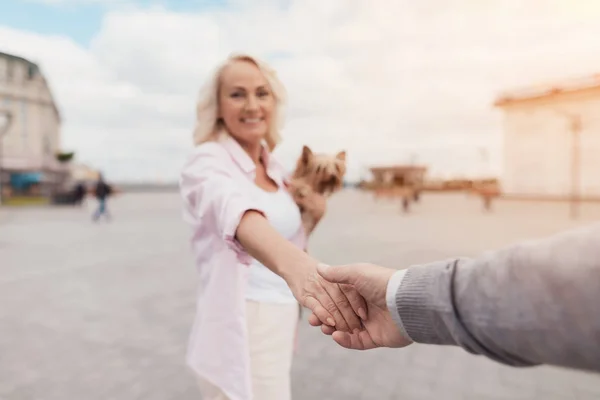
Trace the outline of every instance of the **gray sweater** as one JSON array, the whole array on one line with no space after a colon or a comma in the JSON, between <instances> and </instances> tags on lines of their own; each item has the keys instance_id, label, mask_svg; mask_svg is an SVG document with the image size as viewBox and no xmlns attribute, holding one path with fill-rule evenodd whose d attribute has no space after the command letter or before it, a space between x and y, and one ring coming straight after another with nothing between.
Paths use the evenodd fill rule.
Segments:
<instances>
[{"instance_id":1,"label":"gray sweater","mask_svg":"<svg viewBox=\"0 0 600 400\"><path fill-rule=\"evenodd\" d=\"M582 369L600 371L600 224L577 229L540 240L525 242L472 259L460 258L424 265L413 266L406 270L395 296L395 303L403 330L415 342L420 343L459 346L471 353L483 355L502 363L514 366L527 366L547 364Z\"/></svg>"}]
</instances>

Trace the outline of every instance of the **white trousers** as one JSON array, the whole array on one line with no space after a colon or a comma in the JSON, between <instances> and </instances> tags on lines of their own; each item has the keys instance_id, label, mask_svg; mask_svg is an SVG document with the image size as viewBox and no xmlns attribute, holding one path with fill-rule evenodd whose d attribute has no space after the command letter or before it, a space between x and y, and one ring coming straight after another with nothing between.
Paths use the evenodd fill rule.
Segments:
<instances>
[{"instance_id":1,"label":"white trousers","mask_svg":"<svg viewBox=\"0 0 600 400\"><path fill-rule=\"evenodd\" d=\"M246 309L253 395L253 400L291 400L291 381L290 377L299 312L299 304L280 304L246 301ZM219 388L200 378L199 383L202 396L202 400L229 400Z\"/></svg>"}]
</instances>

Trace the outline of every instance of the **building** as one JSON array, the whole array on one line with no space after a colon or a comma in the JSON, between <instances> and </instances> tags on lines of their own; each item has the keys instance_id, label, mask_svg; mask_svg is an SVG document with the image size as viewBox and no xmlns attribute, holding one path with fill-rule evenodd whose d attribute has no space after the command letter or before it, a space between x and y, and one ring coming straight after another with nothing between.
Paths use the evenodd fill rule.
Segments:
<instances>
[{"instance_id":1,"label":"building","mask_svg":"<svg viewBox=\"0 0 600 400\"><path fill-rule=\"evenodd\" d=\"M504 146L503 151L503 172L501 178L501 190L504 195L508 195L541 198L565 198L600 199L600 147L600 75L562 82L549 86L528 88L503 94L493 104L503 111Z\"/></svg>"},{"instance_id":2,"label":"building","mask_svg":"<svg viewBox=\"0 0 600 400\"><path fill-rule=\"evenodd\" d=\"M12 117L8 129L0 139L0 184L2 184L2 193L4 197L19 194L48 194L67 174L67 167L57 161L56 155L60 150L60 137L61 117L48 84L38 65L24 58L0 52L0 113L10 113Z\"/></svg>"}]
</instances>

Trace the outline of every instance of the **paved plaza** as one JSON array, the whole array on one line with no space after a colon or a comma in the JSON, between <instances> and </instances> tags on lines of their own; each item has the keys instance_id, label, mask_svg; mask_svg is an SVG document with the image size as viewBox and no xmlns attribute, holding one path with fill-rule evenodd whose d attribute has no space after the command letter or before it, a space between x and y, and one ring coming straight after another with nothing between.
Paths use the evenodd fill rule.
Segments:
<instances>
[{"instance_id":1,"label":"paved plaza","mask_svg":"<svg viewBox=\"0 0 600 400\"><path fill-rule=\"evenodd\" d=\"M0 208L0 400L201 400L192 377L184 364L185 348L194 310L195 277L189 249L187 227L182 223L177 193L123 194L110 204L115 219L110 223L91 223L93 201L82 208L42 208L20 209ZM305 323L300 328L299 352L293 364L293 399L377 399L483 399L600 399L600 375L543 367L524 369L510 368L467 353L458 348L415 345L406 349L354 352L340 348L329 338ZM483 213L481 202L463 195L425 195L409 215L402 214L400 204L389 200L374 201L368 193L347 190L331 199L327 217L311 239L311 254L330 264L365 261L396 268L453 256L469 256L522 239L550 234L565 228L600 219L600 205L585 205L579 221L569 221L567 205L505 202L494 204L494 213Z\"/></svg>"}]
</instances>

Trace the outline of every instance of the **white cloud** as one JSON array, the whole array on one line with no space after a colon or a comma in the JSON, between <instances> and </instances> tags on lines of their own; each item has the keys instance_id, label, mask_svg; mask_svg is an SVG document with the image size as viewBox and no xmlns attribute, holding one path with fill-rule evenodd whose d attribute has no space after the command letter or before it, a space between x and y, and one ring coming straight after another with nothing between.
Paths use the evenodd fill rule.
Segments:
<instances>
[{"instance_id":1,"label":"white cloud","mask_svg":"<svg viewBox=\"0 0 600 400\"><path fill-rule=\"evenodd\" d=\"M291 168L302 144L306 143L322 151L348 150L353 178L368 164L408 161L414 152L418 161L430 163L434 173L473 173L482 168L481 147L490 148L492 169L498 170L500 137L499 113L490 106L497 92L520 85L594 73L600 69L600 54L596 51L600 28L596 22L600 9L591 2L579 2L577 7L566 0L524 2L513 0L481 1L458 0L445 2L431 0L386 2L385 7L375 7L368 0L290 0L285 8L280 1L239 0L228 10L192 13L173 13L160 8L108 11L89 49L83 48L70 39L39 35L0 27L0 49L38 60L49 78L65 118L64 144L114 178L175 179L190 142L197 90L216 63L233 51L246 51L268 58L288 87L290 101L284 143L277 152Z\"/></svg>"}]
</instances>

